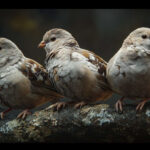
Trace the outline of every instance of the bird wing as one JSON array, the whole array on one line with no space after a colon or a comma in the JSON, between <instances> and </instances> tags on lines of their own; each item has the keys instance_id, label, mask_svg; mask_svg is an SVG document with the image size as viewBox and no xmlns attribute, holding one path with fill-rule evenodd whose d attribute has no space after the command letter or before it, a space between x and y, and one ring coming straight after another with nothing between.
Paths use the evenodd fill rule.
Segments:
<instances>
[{"instance_id":1,"label":"bird wing","mask_svg":"<svg viewBox=\"0 0 150 150\"><path fill-rule=\"evenodd\" d=\"M106 77L106 72L107 62L104 60L99 56L92 52L87 50L82 49L80 50L74 51L80 54L87 59L85 60L89 62L98 68L97 69L98 74L97 79L98 79L100 84L101 84L101 86L108 89L108 88L110 89L108 85L108 83ZM102 86L103 85L105 86Z\"/></svg>"},{"instance_id":2,"label":"bird wing","mask_svg":"<svg viewBox=\"0 0 150 150\"><path fill-rule=\"evenodd\" d=\"M31 59L27 58L26 57L24 64L23 62L20 68L20 71L30 80L31 84L35 86L36 87L42 88L47 91L49 91L50 94L59 95L57 96L63 97L58 94L56 90L52 85L49 79L48 78L48 74L45 68L41 65L35 61Z\"/></svg>"}]
</instances>

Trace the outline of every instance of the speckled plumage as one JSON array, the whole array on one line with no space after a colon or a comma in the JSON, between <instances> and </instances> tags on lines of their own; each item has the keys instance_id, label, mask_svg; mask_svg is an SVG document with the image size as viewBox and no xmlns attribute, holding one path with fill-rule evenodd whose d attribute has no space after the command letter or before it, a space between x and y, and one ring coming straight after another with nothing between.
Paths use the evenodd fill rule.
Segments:
<instances>
[{"instance_id":1,"label":"speckled plumage","mask_svg":"<svg viewBox=\"0 0 150 150\"><path fill-rule=\"evenodd\" d=\"M54 101L58 98L62 97L61 95L57 93L55 89L53 87L48 79L48 74L42 65L31 59L25 57L23 54L15 44L11 41L5 38L0 38L0 102L1 104L13 109L30 109L38 106L48 101Z\"/></svg>"},{"instance_id":2,"label":"speckled plumage","mask_svg":"<svg viewBox=\"0 0 150 150\"><path fill-rule=\"evenodd\" d=\"M92 52L84 49L80 48L77 42L72 35L68 32L62 29L53 29L49 31L44 35L43 40L40 45L40 47L44 47L46 51L46 58L45 62L46 64L46 68L48 72L50 81L54 84L55 88L63 95L69 98L73 101L78 102L83 101L87 103L91 103L102 100L107 99L112 95L112 91L110 90L105 77L106 67L107 63L101 58Z\"/></svg>"}]
</instances>

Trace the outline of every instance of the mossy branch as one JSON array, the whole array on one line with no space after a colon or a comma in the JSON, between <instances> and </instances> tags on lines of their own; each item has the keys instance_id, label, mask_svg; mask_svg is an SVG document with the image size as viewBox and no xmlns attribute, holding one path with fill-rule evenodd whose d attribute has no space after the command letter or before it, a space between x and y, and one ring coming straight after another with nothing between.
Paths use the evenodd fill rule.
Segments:
<instances>
[{"instance_id":1,"label":"mossy branch","mask_svg":"<svg viewBox=\"0 0 150 150\"><path fill-rule=\"evenodd\" d=\"M29 116L24 120L11 119L11 118L6 121L0 121L0 142L60 142L110 142L108 143L115 142L149 142L150 136L150 111L149 107L150 105L146 105L146 106L142 112L138 113L135 110L135 105L128 105L124 106L124 111L122 114L116 113L114 107L106 104L98 104L91 106L86 106L78 110L70 108L66 108L58 112L54 112L49 108L44 109L33 114Z\"/></svg>"}]
</instances>

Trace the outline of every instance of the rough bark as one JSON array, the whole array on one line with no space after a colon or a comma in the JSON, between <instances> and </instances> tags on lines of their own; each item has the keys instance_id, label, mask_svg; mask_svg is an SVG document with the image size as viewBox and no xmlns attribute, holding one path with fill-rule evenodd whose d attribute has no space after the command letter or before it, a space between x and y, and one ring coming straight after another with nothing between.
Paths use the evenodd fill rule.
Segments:
<instances>
[{"instance_id":1,"label":"rough bark","mask_svg":"<svg viewBox=\"0 0 150 150\"><path fill-rule=\"evenodd\" d=\"M25 120L18 120L14 118L5 119L0 121L0 142L10 142L8 143L17 142L76 142L109 142L107 143L116 142L149 142L150 136L150 113L149 104L145 106L142 112L138 113L135 110L135 105L128 105L124 106L124 112L120 114L115 112L114 107L107 104L100 104L96 105L90 106L89 105L77 110L70 108L66 108L58 112L54 112L51 108L48 107L45 109L38 111L38 117L34 113L26 118Z\"/></svg>"}]
</instances>

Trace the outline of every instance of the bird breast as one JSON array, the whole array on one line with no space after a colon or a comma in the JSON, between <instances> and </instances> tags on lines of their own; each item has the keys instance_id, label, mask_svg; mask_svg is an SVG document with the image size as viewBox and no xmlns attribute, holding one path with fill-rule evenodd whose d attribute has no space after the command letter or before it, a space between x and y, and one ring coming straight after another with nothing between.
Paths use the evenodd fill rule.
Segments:
<instances>
[{"instance_id":1,"label":"bird breast","mask_svg":"<svg viewBox=\"0 0 150 150\"><path fill-rule=\"evenodd\" d=\"M150 97L150 72L150 60L149 62L150 57L147 56L143 50L143 52L141 51L130 49L126 50L126 51L122 49L123 50L118 51L114 57L108 62L107 71L107 77L108 81L111 86L113 90L122 95L130 97Z\"/></svg>"}]
</instances>

